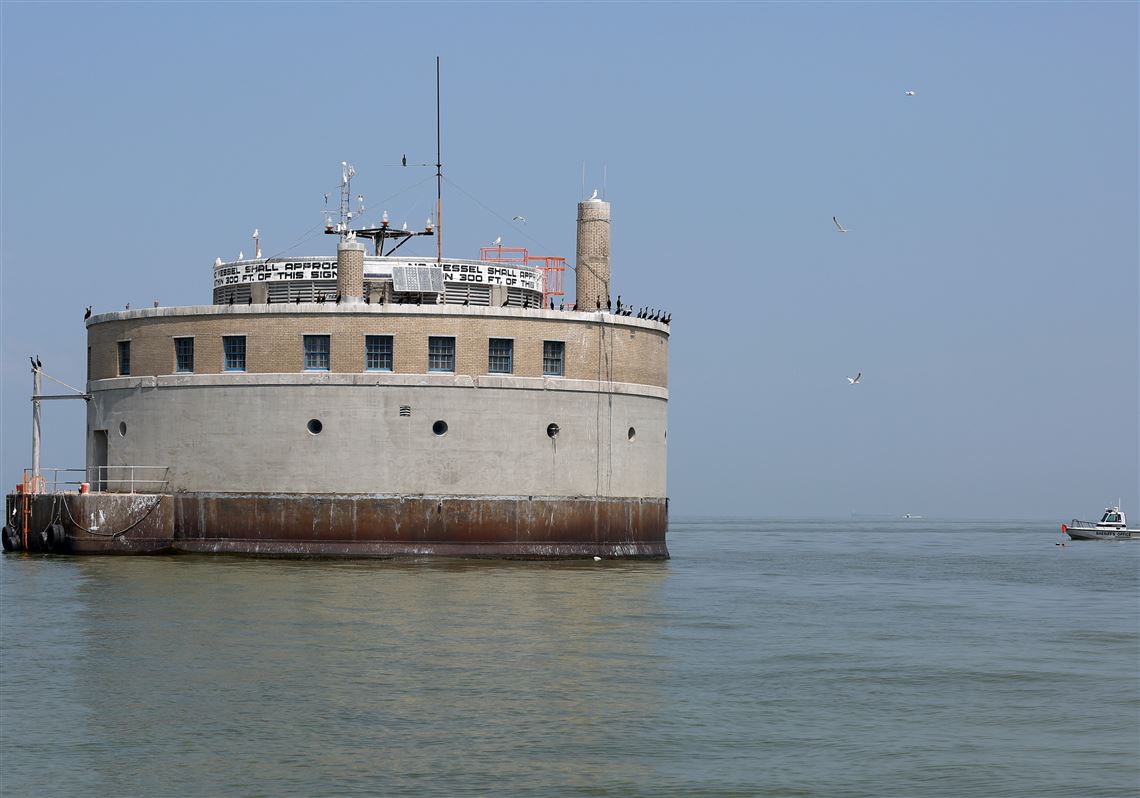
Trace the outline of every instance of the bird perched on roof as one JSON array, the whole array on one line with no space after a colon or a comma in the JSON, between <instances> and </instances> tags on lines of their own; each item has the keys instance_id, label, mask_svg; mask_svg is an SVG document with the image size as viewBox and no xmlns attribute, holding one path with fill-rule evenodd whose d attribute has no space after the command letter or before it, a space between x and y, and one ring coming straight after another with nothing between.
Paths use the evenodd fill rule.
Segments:
<instances>
[{"instance_id":1,"label":"bird perched on roof","mask_svg":"<svg viewBox=\"0 0 1140 798\"><path fill-rule=\"evenodd\" d=\"M129 310L130 308L130 303L128 302L126 303L125 304L125 310Z\"/></svg>"},{"instance_id":2,"label":"bird perched on roof","mask_svg":"<svg viewBox=\"0 0 1140 798\"><path fill-rule=\"evenodd\" d=\"M854 377L847 377L849 384L854 385L859 384L861 377L861 371Z\"/></svg>"},{"instance_id":3,"label":"bird perched on roof","mask_svg":"<svg viewBox=\"0 0 1140 798\"><path fill-rule=\"evenodd\" d=\"M833 216L833 221L839 233L845 233L849 231L840 224L835 216Z\"/></svg>"},{"instance_id":4,"label":"bird perched on roof","mask_svg":"<svg viewBox=\"0 0 1140 798\"><path fill-rule=\"evenodd\" d=\"M342 294L338 293L337 293L335 297L335 304L340 304L342 298Z\"/></svg>"},{"instance_id":5,"label":"bird perched on roof","mask_svg":"<svg viewBox=\"0 0 1140 798\"><path fill-rule=\"evenodd\" d=\"M92 306L87 306L85 312L84 317L83 317L85 321L89 319L92 314Z\"/></svg>"},{"instance_id":6,"label":"bird perched on roof","mask_svg":"<svg viewBox=\"0 0 1140 798\"><path fill-rule=\"evenodd\" d=\"M252 292L247 298L247 305L251 305L252 303ZM156 303L156 308L157 306L157 301Z\"/></svg>"},{"instance_id":7,"label":"bird perched on roof","mask_svg":"<svg viewBox=\"0 0 1140 798\"><path fill-rule=\"evenodd\" d=\"M153 299L153 307L157 308L158 307L160 306L159 300L155 299L154 301Z\"/></svg>"}]
</instances>

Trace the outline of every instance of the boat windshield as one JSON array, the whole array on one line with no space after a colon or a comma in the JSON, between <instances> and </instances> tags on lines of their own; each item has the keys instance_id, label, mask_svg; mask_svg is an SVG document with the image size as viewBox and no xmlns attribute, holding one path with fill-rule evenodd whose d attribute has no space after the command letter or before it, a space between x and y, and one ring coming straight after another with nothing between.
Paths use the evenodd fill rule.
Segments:
<instances>
[{"instance_id":1,"label":"boat windshield","mask_svg":"<svg viewBox=\"0 0 1140 798\"><path fill-rule=\"evenodd\" d=\"M1119 514L1111 511L1106 511L1102 519L1102 523L1119 523L1120 519Z\"/></svg>"}]
</instances>

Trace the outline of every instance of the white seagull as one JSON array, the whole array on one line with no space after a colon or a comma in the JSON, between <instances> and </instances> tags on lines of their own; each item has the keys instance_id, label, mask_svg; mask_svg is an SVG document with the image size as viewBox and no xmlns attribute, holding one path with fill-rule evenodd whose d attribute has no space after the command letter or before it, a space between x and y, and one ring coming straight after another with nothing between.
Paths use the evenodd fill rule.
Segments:
<instances>
[{"instance_id":1,"label":"white seagull","mask_svg":"<svg viewBox=\"0 0 1140 798\"><path fill-rule=\"evenodd\" d=\"M905 91L905 96L909 96L912 97L916 95L916 92L912 90L909 90Z\"/></svg>"},{"instance_id":2,"label":"white seagull","mask_svg":"<svg viewBox=\"0 0 1140 798\"><path fill-rule=\"evenodd\" d=\"M861 371L854 377L847 377L849 384L854 385L859 384L861 377Z\"/></svg>"},{"instance_id":3,"label":"white seagull","mask_svg":"<svg viewBox=\"0 0 1140 798\"><path fill-rule=\"evenodd\" d=\"M500 236L496 238L494 242L492 242L492 246L496 246L497 247L501 245L502 241L502 240L501 236Z\"/></svg>"},{"instance_id":4,"label":"white seagull","mask_svg":"<svg viewBox=\"0 0 1140 798\"><path fill-rule=\"evenodd\" d=\"M833 216L833 221L836 226L839 233L845 233L849 231L840 224L835 216Z\"/></svg>"},{"instance_id":5,"label":"white seagull","mask_svg":"<svg viewBox=\"0 0 1140 798\"><path fill-rule=\"evenodd\" d=\"M527 220L524 216L518 215L513 217L513 220L518 221L520 221L525 224Z\"/></svg>"}]
</instances>

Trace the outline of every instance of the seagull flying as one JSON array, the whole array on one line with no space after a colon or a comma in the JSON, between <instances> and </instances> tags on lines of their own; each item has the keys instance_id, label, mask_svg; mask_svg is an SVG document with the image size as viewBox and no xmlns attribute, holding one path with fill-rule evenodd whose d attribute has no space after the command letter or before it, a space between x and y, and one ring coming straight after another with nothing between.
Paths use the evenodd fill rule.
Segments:
<instances>
[{"instance_id":1,"label":"seagull flying","mask_svg":"<svg viewBox=\"0 0 1140 798\"><path fill-rule=\"evenodd\" d=\"M854 377L847 377L849 384L854 385L859 384L861 377L861 371Z\"/></svg>"},{"instance_id":2,"label":"seagull flying","mask_svg":"<svg viewBox=\"0 0 1140 798\"><path fill-rule=\"evenodd\" d=\"M835 224L839 233L845 233L849 231L840 224L835 216L833 216L833 221Z\"/></svg>"},{"instance_id":3,"label":"seagull flying","mask_svg":"<svg viewBox=\"0 0 1140 798\"><path fill-rule=\"evenodd\" d=\"M916 95L916 92L912 90L909 90L905 91L905 96L910 96L912 97Z\"/></svg>"},{"instance_id":4,"label":"seagull flying","mask_svg":"<svg viewBox=\"0 0 1140 798\"><path fill-rule=\"evenodd\" d=\"M518 221L520 221L525 224L528 220L523 216L519 215L513 217L513 220Z\"/></svg>"}]
</instances>

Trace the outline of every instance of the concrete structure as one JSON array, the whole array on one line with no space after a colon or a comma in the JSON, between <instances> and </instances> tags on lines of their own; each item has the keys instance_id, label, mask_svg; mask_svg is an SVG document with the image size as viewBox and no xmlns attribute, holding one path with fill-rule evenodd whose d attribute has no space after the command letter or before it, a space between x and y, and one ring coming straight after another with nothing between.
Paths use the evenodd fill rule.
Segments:
<instances>
[{"instance_id":1,"label":"concrete structure","mask_svg":"<svg viewBox=\"0 0 1140 798\"><path fill-rule=\"evenodd\" d=\"M541 277L484 262L450 261L445 266L374 257L366 260L364 246L347 236L338 245L334 276L339 301L272 303L274 280L319 297L331 276L328 260L219 264L215 269L215 293L245 286L245 303L223 294L220 305L119 310L88 319L88 352L87 495L9 496L5 547L82 552L212 551L281 555L388 556L431 554L503 557L665 557L668 370L668 324L607 312L609 272L609 204L589 200L579 205L578 291L604 310L551 310L529 305ZM476 277L485 280L478 305L461 288ZM23 516L23 535L15 535L11 519Z\"/></svg>"}]
</instances>

